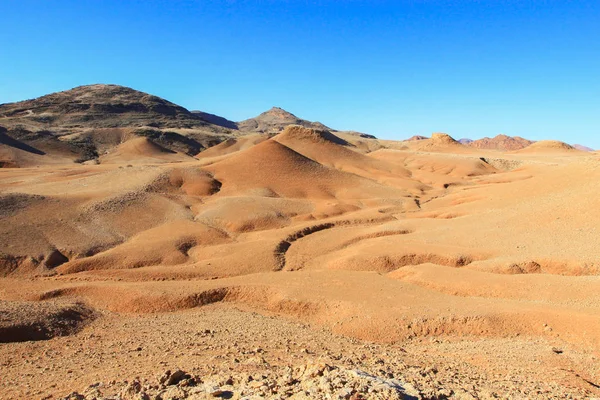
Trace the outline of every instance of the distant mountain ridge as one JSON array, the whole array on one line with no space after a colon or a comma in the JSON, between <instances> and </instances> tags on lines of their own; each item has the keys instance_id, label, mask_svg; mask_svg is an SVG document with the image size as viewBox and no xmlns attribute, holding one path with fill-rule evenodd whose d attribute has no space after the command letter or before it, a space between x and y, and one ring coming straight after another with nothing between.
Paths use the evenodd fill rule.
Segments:
<instances>
[{"instance_id":1,"label":"distant mountain ridge","mask_svg":"<svg viewBox=\"0 0 600 400\"><path fill-rule=\"evenodd\" d=\"M351 131L337 131L321 123L303 119L279 107L274 107L252 118L236 122L217 115L201 111L192 111L162 98L127 87L108 84L93 84L79 87L19 102L0 104L0 166L29 166L59 162L98 162L126 141L141 137L146 138L148 149L154 145L189 157L226 140L255 133L274 136L290 125L333 132L340 137L351 139L366 152L383 146L368 139L377 139L369 134ZM452 145L508 151L518 150L528 146L533 142L524 138L499 135L493 138L485 138L477 140L462 139ZM425 136L413 136L410 141L426 140ZM575 145L579 150L592 151L589 147Z\"/></svg>"},{"instance_id":2,"label":"distant mountain ridge","mask_svg":"<svg viewBox=\"0 0 600 400\"><path fill-rule=\"evenodd\" d=\"M500 134L492 138L486 137L475 140L468 138L462 138L456 141L463 145L470 147L489 150L512 151L522 150L537 142L517 136L512 137L504 134ZM594 152L592 148L578 144L569 145L580 151ZM415 141L429 139L424 136L415 135L405 141Z\"/></svg>"},{"instance_id":3,"label":"distant mountain ridge","mask_svg":"<svg viewBox=\"0 0 600 400\"><path fill-rule=\"evenodd\" d=\"M162 98L127 87L109 84L92 84L46 95L37 98L13 103L0 104L0 165L35 165L49 157L31 157L45 155L58 156L62 159L80 162L98 159L101 155L109 153L122 143L134 137L144 137L160 146L170 150L193 156L205 149L237 135L256 133L276 134L291 124L320 129L331 129L320 123L303 120L277 106L253 118L238 122L231 121L223 117L200 111L192 111Z\"/></svg>"},{"instance_id":4,"label":"distant mountain ridge","mask_svg":"<svg viewBox=\"0 0 600 400\"><path fill-rule=\"evenodd\" d=\"M533 141L525 139L521 137L517 136L513 137L501 134L491 138L485 137L481 139L471 141L465 144L471 147L482 149L487 149L509 151L519 150L531 145Z\"/></svg>"},{"instance_id":5,"label":"distant mountain ridge","mask_svg":"<svg viewBox=\"0 0 600 400\"><path fill-rule=\"evenodd\" d=\"M535 141L516 136L513 137L501 134L491 138L486 137L478 140L464 139L458 141L471 147L496 150L509 151L521 150L535 143ZM592 148L578 144L570 145L578 150L589 152L595 151Z\"/></svg>"},{"instance_id":6,"label":"distant mountain ridge","mask_svg":"<svg viewBox=\"0 0 600 400\"><path fill-rule=\"evenodd\" d=\"M573 144L572 146L576 149L582 151L591 152L595 151L595 150L589 147L579 144Z\"/></svg>"},{"instance_id":7,"label":"distant mountain ridge","mask_svg":"<svg viewBox=\"0 0 600 400\"><path fill-rule=\"evenodd\" d=\"M241 121L235 122L221 116L201 111L190 111L165 99L123 86L108 84L93 84L75 88L42 96L38 98L12 103L0 104L0 124L9 128L14 125L25 125L34 129L51 128L112 128L148 126L156 128L173 128L186 129L203 128L218 132L226 132L222 128L244 132L278 132L289 125L299 125L311 128L333 130L323 124L302 119L279 107L274 107L256 117Z\"/></svg>"}]
</instances>

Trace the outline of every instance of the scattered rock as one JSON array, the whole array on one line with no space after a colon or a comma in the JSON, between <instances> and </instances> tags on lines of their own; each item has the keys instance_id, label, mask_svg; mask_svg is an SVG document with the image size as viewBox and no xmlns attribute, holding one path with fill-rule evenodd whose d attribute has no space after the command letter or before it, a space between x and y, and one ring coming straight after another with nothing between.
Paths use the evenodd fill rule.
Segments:
<instances>
[{"instance_id":1,"label":"scattered rock","mask_svg":"<svg viewBox=\"0 0 600 400\"><path fill-rule=\"evenodd\" d=\"M173 374L169 369L159 379L160 384L166 386L176 385L181 381L185 379L189 379L191 376L180 370L176 370Z\"/></svg>"}]
</instances>

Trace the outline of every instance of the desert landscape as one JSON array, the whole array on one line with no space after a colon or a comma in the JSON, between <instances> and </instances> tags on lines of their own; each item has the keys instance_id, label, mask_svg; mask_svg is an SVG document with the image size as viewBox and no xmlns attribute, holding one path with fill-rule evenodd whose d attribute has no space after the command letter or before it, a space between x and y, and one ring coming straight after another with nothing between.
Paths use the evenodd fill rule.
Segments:
<instances>
[{"instance_id":1,"label":"desert landscape","mask_svg":"<svg viewBox=\"0 0 600 400\"><path fill-rule=\"evenodd\" d=\"M600 154L581 144L506 136L471 140L440 133L393 141L354 131L338 131L319 122L306 121L276 106L254 118L238 122L200 111L192 111L158 97L122 86L101 84L84 86L30 100L0 105L0 398L5 399L341 399L550 399L600 397L600 218Z\"/></svg>"}]
</instances>

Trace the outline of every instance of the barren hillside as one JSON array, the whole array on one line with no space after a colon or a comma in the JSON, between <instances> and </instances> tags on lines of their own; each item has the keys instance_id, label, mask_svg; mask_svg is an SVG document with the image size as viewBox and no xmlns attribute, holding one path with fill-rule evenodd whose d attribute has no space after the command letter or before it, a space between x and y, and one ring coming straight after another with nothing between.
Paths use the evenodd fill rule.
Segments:
<instances>
[{"instance_id":1,"label":"barren hillside","mask_svg":"<svg viewBox=\"0 0 600 400\"><path fill-rule=\"evenodd\" d=\"M517 136L513 137L505 135L498 135L493 138L484 138L477 140L472 141L468 143L468 145L476 148L483 149L493 149L497 150L506 151L519 150L528 146L534 142Z\"/></svg>"},{"instance_id":2,"label":"barren hillside","mask_svg":"<svg viewBox=\"0 0 600 400\"><path fill-rule=\"evenodd\" d=\"M31 101L0 106L2 168L0 174L0 363L3 373L0 398L206 398L383 398L586 398L599 396L600 306L600 241L596 199L600 189L600 159L597 153L579 151L562 142L540 141L518 150L461 143L444 133L402 142L384 141L354 133L330 131L320 124L280 126L296 118L277 108L238 128L253 126L242 135L165 101L123 87L85 87ZM74 138L86 137L95 154L88 163L72 163L84 149Z\"/></svg>"}]
</instances>

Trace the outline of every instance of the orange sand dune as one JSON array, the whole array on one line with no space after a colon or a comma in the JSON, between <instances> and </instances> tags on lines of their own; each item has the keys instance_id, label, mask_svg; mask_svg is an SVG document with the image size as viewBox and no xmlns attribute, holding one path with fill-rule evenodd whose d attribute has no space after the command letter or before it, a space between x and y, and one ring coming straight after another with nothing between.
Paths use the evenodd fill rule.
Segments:
<instances>
[{"instance_id":1,"label":"orange sand dune","mask_svg":"<svg viewBox=\"0 0 600 400\"><path fill-rule=\"evenodd\" d=\"M269 138L267 136L255 134L256 135L249 135L236 138L230 138L222 142L199 153L196 157L199 158L207 158L223 156L229 154L242 150L244 150Z\"/></svg>"},{"instance_id":2,"label":"orange sand dune","mask_svg":"<svg viewBox=\"0 0 600 400\"><path fill-rule=\"evenodd\" d=\"M192 158L183 154L177 153L162 147L147 138L139 137L130 139L116 147L116 149L110 153L100 157L100 163L159 163L185 161L191 160Z\"/></svg>"},{"instance_id":3,"label":"orange sand dune","mask_svg":"<svg viewBox=\"0 0 600 400\"><path fill-rule=\"evenodd\" d=\"M329 168L304 156L272 139L271 139L206 167L222 185L220 195L254 193L265 196L326 199L360 198L385 195L399 192L355 175ZM365 189L372 193L365 194Z\"/></svg>"},{"instance_id":4,"label":"orange sand dune","mask_svg":"<svg viewBox=\"0 0 600 400\"><path fill-rule=\"evenodd\" d=\"M533 154L541 152L554 153L552 152L561 153L583 153L572 146L563 142L551 140L543 140L541 141L535 142L528 146L520 150L515 151L515 153L528 154Z\"/></svg>"},{"instance_id":5,"label":"orange sand dune","mask_svg":"<svg viewBox=\"0 0 600 400\"><path fill-rule=\"evenodd\" d=\"M354 146L342 139L326 131L321 131L295 126L290 126L272 139L319 163L328 167L351 173L383 183L402 188L418 191L421 185L410 179L411 175L410 171L402 166L381 160L375 160L359 152L354 150Z\"/></svg>"}]
</instances>

